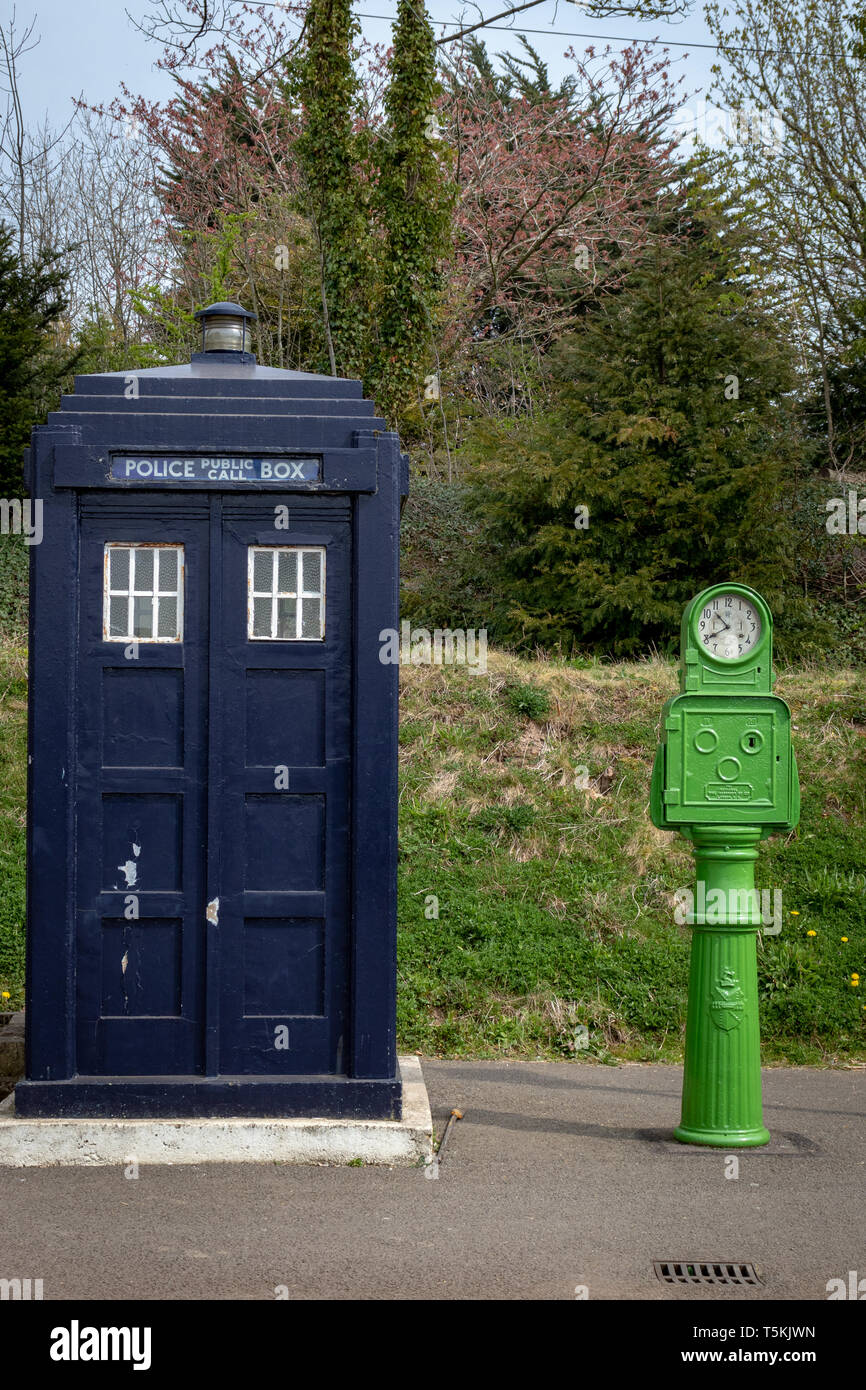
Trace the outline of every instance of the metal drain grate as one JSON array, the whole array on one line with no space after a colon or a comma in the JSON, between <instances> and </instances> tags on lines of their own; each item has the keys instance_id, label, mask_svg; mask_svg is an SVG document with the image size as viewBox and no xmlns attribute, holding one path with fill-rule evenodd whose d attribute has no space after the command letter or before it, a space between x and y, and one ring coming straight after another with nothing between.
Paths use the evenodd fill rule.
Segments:
<instances>
[{"instance_id":1,"label":"metal drain grate","mask_svg":"<svg viewBox=\"0 0 866 1390\"><path fill-rule=\"evenodd\" d=\"M752 1263L661 1261L653 1261L653 1268L656 1276L662 1283L678 1285L746 1286L760 1286L761 1282Z\"/></svg>"}]
</instances>

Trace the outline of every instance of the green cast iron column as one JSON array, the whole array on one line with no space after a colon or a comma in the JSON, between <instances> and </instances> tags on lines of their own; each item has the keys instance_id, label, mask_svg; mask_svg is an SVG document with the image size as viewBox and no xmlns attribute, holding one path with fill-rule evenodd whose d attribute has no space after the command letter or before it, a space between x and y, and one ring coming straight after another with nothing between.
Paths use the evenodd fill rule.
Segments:
<instances>
[{"instance_id":1,"label":"green cast iron column","mask_svg":"<svg viewBox=\"0 0 866 1390\"><path fill-rule=\"evenodd\" d=\"M731 1148L764 1145L771 1138L763 1123L761 1085L756 940L762 917L754 888L754 869L761 832L757 826L693 826L690 830L695 849L697 892L690 923L693 927L681 1122L674 1136L683 1142Z\"/></svg>"}]
</instances>

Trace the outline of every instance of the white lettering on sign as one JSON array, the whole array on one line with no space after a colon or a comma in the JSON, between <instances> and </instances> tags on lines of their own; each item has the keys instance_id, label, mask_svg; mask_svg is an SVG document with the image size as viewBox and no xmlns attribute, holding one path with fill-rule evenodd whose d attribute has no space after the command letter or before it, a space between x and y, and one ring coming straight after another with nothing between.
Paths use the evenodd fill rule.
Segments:
<instances>
[{"instance_id":1,"label":"white lettering on sign","mask_svg":"<svg viewBox=\"0 0 866 1390\"><path fill-rule=\"evenodd\" d=\"M133 459L127 458L125 462L127 477L134 476L145 478L196 477L195 461L175 459L167 460Z\"/></svg>"},{"instance_id":2,"label":"white lettering on sign","mask_svg":"<svg viewBox=\"0 0 866 1390\"><path fill-rule=\"evenodd\" d=\"M261 479L265 480L270 478L279 479L304 479L305 477L303 461L292 461L284 463L279 462L271 464L263 459L261 466Z\"/></svg>"},{"instance_id":3,"label":"white lettering on sign","mask_svg":"<svg viewBox=\"0 0 866 1390\"><path fill-rule=\"evenodd\" d=\"M317 457L287 458L268 458L241 456L201 456L180 458L170 457L114 456L111 462L111 478L128 481L164 482L183 481L218 483L231 482L302 482L319 481L321 476L321 460Z\"/></svg>"}]
</instances>

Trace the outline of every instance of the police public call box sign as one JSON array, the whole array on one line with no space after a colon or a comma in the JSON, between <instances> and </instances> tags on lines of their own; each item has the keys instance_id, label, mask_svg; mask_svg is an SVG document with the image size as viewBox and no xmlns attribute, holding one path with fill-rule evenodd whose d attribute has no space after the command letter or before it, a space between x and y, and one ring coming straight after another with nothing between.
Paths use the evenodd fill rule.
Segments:
<instances>
[{"instance_id":1,"label":"police public call box sign","mask_svg":"<svg viewBox=\"0 0 866 1390\"><path fill-rule=\"evenodd\" d=\"M110 477L119 481L144 482L149 484L200 483L211 487L225 483L249 482L283 484L294 482L316 482L321 480L322 457L290 456L199 455L176 456L167 454L149 455L116 454L111 457Z\"/></svg>"}]
</instances>

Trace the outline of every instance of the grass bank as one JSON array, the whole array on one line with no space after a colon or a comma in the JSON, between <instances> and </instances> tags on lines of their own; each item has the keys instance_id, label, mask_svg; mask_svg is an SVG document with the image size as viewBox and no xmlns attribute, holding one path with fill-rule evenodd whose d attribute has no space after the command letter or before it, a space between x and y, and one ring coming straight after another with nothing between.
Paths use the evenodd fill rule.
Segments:
<instances>
[{"instance_id":1,"label":"grass bank","mask_svg":"<svg viewBox=\"0 0 866 1390\"><path fill-rule=\"evenodd\" d=\"M676 1060L682 1055L689 948L689 928L674 923L674 890L692 882L692 859L685 841L654 829L648 816L648 791L661 705L676 688L676 668L662 661L580 667L492 654L486 676L458 668L408 668L403 671L401 828L399 1030L404 1047L438 1055L576 1057ZM792 706L803 796L802 824L793 834L763 842L757 886L782 890L782 931L758 938L762 1029L766 1060L831 1064L866 1057L866 989L850 982L866 966L866 690L863 672L800 667L782 673L776 689Z\"/></svg>"},{"instance_id":2,"label":"grass bank","mask_svg":"<svg viewBox=\"0 0 866 1390\"><path fill-rule=\"evenodd\" d=\"M674 890L691 885L691 855L684 841L655 830L648 817L648 788L661 704L676 688L675 668L663 661L587 666L523 660L493 651L485 675L462 668L404 668L402 678L400 878L399 1028L401 1048L437 1055L677 1060L683 1049L689 930L674 923ZM758 938L764 1059L836 1065L866 1060L866 986L852 986L852 974L866 975L866 685L863 671L802 666L783 672L776 688L792 705L803 796L802 822L796 833L763 842L757 885L782 892L782 932ZM21 643L0 645L0 990L11 995L6 1007L23 1002L24 849L26 764L26 661Z\"/></svg>"}]
</instances>

